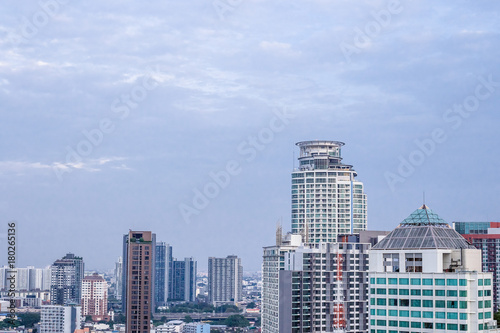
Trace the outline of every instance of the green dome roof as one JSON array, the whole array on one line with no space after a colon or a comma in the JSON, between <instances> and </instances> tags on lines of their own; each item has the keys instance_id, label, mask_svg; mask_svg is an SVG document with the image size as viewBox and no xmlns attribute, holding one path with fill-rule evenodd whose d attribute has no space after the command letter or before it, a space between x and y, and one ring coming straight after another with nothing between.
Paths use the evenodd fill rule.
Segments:
<instances>
[{"instance_id":1,"label":"green dome roof","mask_svg":"<svg viewBox=\"0 0 500 333\"><path fill-rule=\"evenodd\" d=\"M453 229L440 217L425 205L422 206L401 222L401 224L372 248L376 250L399 249L476 249L469 242Z\"/></svg>"}]
</instances>

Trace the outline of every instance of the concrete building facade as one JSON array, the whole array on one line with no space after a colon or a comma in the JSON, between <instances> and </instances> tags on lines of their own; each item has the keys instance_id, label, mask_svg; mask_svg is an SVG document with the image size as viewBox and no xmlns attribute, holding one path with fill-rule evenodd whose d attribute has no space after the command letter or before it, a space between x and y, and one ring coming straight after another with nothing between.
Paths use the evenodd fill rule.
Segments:
<instances>
[{"instance_id":1,"label":"concrete building facade","mask_svg":"<svg viewBox=\"0 0 500 333\"><path fill-rule=\"evenodd\" d=\"M222 258L208 257L208 294L209 302L215 305L219 305L225 303L236 303L242 300L242 288L243 268L241 264L241 258L231 255L226 258Z\"/></svg>"}]
</instances>

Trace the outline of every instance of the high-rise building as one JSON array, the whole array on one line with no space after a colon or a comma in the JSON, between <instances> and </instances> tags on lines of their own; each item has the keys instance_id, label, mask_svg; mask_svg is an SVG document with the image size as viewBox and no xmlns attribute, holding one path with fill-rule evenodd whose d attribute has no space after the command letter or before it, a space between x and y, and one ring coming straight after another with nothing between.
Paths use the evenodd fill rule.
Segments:
<instances>
[{"instance_id":1,"label":"high-rise building","mask_svg":"<svg viewBox=\"0 0 500 333\"><path fill-rule=\"evenodd\" d=\"M109 319L107 315L108 293L107 295L108 288L107 281L103 277L96 273L92 274L94 275L86 276L82 282L82 297L81 304L83 316L92 316L92 321L100 321Z\"/></svg>"},{"instance_id":2,"label":"high-rise building","mask_svg":"<svg viewBox=\"0 0 500 333\"><path fill-rule=\"evenodd\" d=\"M363 183L355 179L357 175L352 166L342 163L341 148L345 143L334 141L303 141L296 144L300 148L299 165L292 173L292 234L303 234L305 243L336 242L338 235L349 234L356 234L367 228L367 200Z\"/></svg>"},{"instance_id":3,"label":"high-rise building","mask_svg":"<svg viewBox=\"0 0 500 333\"><path fill-rule=\"evenodd\" d=\"M81 288L84 271L84 263L82 258L78 257L71 253L69 253L61 259L55 261L51 268L51 285L50 289L51 295L51 304L55 305L80 304L81 296Z\"/></svg>"},{"instance_id":4,"label":"high-rise building","mask_svg":"<svg viewBox=\"0 0 500 333\"><path fill-rule=\"evenodd\" d=\"M279 273L285 266L285 254L294 250L301 245L301 235L294 235L289 233L283 236L280 228L278 228L276 236L276 245L272 246L264 247L263 252L262 279L263 279L262 290L261 324L263 333L277 333L281 332L279 328L280 317L279 319L280 304Z\"/></svg>"},{"instance_id":5,"label":"high-rise building","mask_svg":"<svg viewBox=\"0 0 500 333\"><path fill-rule=\"evenodd\" d=\"M500 308L500 222L453 222L454 229L459 233L473 245L477 248L482 250L482 268L483 272L491 272L493 275L494 311L497 312Z\"/></svg>"},{"instance_id":6,"label":"high-rise building","mask_svg":"<svg viewBox=\"0 0 500 333\"><path fill-rule=\"evenodd\" d=\"M165 305L169 298L169 291L170 279L172 264L172 248L170 245L163 242L158 242L156 245L155 257L156 255L155 264L155 301L157 305Z\"/></svg>"},{"instance_id":7,"label":"high-rise building","mask_svg":"<svg viewBox=\"0 0 500 333\"><path fill-rule=\"evenodd\" d=\"M156 235L150 231L130 231L124 236L123 263L124 291L122 294L122 301L124 305L126 318L126 333L150 333L150 326L151 314L155 308L153 291L154 289L154 276L153 271L155 263L155 259Z\"/></svg>"},{"instance_id":8,"label":"high-rise building","mask_svg":"<svg viewBox=\"0 0 500 333\"><path fill-rule=\"evenodd\" d=\"M369 258L370 262L369 284L370 290L370 305L369 322L370 332L482 332L497 326L493 318L492 274L481 272L481 252L473 246L428 207L423 205L402 222L399 226L370 250Z\"/></svg>"},{"instance_id":9,"label":"high-rise building","mask_svg":"<svg viewBox=\"0 0 500 333\"><path fill-rule=\"evenodd\" d=\"M73 333L76 329L80 329L81 323L81 307L79 306L46 305L41 307L40 329L41 333Z\"/></svg>"},{"instance_id":10,"label":"high-rise building","mask_svg":"<svg viewBox=\"0 0 500 333\"><path fill-rule=\"evenodd\" d=\"M172 265L172 272L171 279L172 277L171 289L169 292L169 300L176 301L194 302L196 299L196 284L197 266L197 262L192 258L185 258L184 261L173 260Z\"/></svg>"},{"instance_id":11,"label":"high-rise building","mask_svg":"<svg viewBox=\"0 0 500 333\"><path fill-rule=\"evenodd\" d=\"M122 300L123 284L123 258L119 257L117 262L115 264L114 277L115 275L115 284L114 295L117 300Z\"/></svg>"},{"instance_id":12,"label":"high-rise building","mask_svg":"<svg viewBox=\"0 0 500 333\"><path fill-rule=\"evenodd\" d=\"M303 244L294 250L284 254L284 269L279 272L279 332L342 332L347 333L368 332L368 252L372 245L364 235L355 234L339 236L337 243L318 243ZM372 232L371 237L388 234L385 232Z\"/></svg>"},{"instance_id":13,"label":"high-rise building","mask_svg":"<svg viewBox=\"0 0 500 333\"><path fill-rule=\"evenodd\" d=\"M215 305L226 303L235 303L242 300L242 286L243 268L241 264L241 259L233 255L231 255L226 258L222 258L208 257L208 296L209 302Z\"/></svg>"}]
</instances>

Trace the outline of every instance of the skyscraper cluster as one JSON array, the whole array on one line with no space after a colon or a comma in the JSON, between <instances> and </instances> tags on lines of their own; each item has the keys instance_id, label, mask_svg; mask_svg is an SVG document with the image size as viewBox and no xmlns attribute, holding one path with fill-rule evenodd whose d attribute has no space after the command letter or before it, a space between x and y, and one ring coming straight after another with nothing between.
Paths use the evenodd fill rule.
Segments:
<instances>
[{"instance_id":1,"label":"skyscraper cluster","mask_svg":"<svg viewBox=\"0 0 500 333\"><path fill-rule=\"evenodd\" d=\"M292 198L291 233L283 235L281 225L276 230L276 244L263 248L262 333L301 332L370 333L451 332L478 332L491 330L497 325L493 318L494 302L497 298L492 285L497 285L497 256L496 239L500 239L495 225L475 225L471 223L456 223L455 228L472 242L474 246L425 205L416 210L392 232L367 231L367 200L363 184L354 177L358 176L352 166L342 163L341 148L344 144L336 141L306 141L297 143L300 149L299 166L292 173Z\"/></svg>"}]
</instances>

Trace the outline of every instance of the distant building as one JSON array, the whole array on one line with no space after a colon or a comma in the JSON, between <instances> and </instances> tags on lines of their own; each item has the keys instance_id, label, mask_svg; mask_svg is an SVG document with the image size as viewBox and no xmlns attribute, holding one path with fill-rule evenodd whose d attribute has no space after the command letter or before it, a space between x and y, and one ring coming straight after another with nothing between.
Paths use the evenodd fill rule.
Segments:
<instances>
[{"instance_id":1,"label":"distant building","mask_svg":"<svg viewBox=\"0 0 500 333\"><path fill-rule=\"evenodd\" d=\"M108 296L107 292L108 290L108 286L106 280L101 276L96 273L90 276L86 276L83 280L82 285L82 298L81 303L83 316L92 316L92 320L95 321L108 320L107 312Z\"/></svg>"},{"instance_id":2,"label":"distant building","mask_svg":"<svg viewBox=\"0 0 500 333\"><path fill-rule=\"evenodd\" d=\"M186 325L184 321L180 320L173 320L161 325L156 327L156 333L182 333L183 331L184 326Z\"/></svg>"},{"instance_id":3,"label":"distant building","mask_svg":"<svg viewBox=\"0 0 500 333\"><path fill-rule=\"evenodd\" d=\"M424 205L415 211L387 236L370 250L370 268L369 279L370 295L369 324L370 332L410 331L415 332L482 332L497 328L493 316L492 273L481 273L481 253L428 207Z\"/></svg>"},{"instance_id":4,"label":"distant building","mask_svg":"<svg viewBox=\"0 0 500 333\"><path fill-rule=\"evenodd\" d=\"M126 321L126 333L150 333L150 326L151 314L155 307L153 294L154 284L154 266L156 235L150 231L131 231L123 237L123 264L124 290L122 298L125 309Z\"/></svg>"},{"instance_id":5,"label":"distant building","mask_svg":"<svg viewBox=\"0 0 500 333\"><path fill-rule=\"evenodd\" d=\"M194 302L196 299L196 284L197 266L197 262L192 258L186 258L182 261L174 260L172 264L172 278L171 289L169 293L169 300L173 301L177 301Z\"/></svg>"},{"instance_id":6,"label":"distant building","mask_svg":"<svg viewBox=\"0 0 500 333\"><path fill-rule=\"evenodd\" d=\"M209 303L216 305L222 303L236 303L242 300L242 284L243 268L241 264L241 259L236 256L232 255L225 258L218 258L212 257L208 258L208 295Z\"/></svg>"},{"instance_id":7,"label":"distant building","mask_svg":"<svg viewBox=\"0 0 500 333\"><path fill-rule=\"evenodd\" d=\"M76 329L80 329L81 323L81 306L68 306L50 305L42 306L41 314L40 329L40 333L73 333Z\"/></svg>"},{"instance_id":8,"label":"distant building","mask_svg":"<svg viewBox=\"0 0 500 333\"><path fill-rule=\"evenodd\" d=\"M172 248L170 245L163 242L158 242L156 245L155 258L155 293L154 291L156 306L165 305L168 300L169 296L169 287L170 283L172 266Z\"/></svg>"},{"instance_id":9,"label":"distant building","mask_svg":"<svg viewBox=\"0 0 500 333\"><path fill-rule=\"evenodd\" d=\"M117 300L121 300L122 298L123 284L123 261L122 257L119 257L117 262L115 264L115 268L114 272L115 278L115 286L114 295Z\"/></svg>"},{"instance_id":10,"label":"distant building","mask_svg":"<svg viewBox=\"0 0 500 333\"><path fill-rule=\"evenodd\" d=\"M188 323L184 325L182 333L210 333L211 327L211 325L210 324L200 323Z\"/></svg>"},{"instance_id":11,"label":"distant building","mask_svg":"<svg viewBox=\"0 0 500 333\"><path fill-rule=\"evenodd\" d=\"M500 222L453 222L454 229L478 249L482 249L482 268L483 272L491 272L493 275L494 310L496 313L500 308Z\"/></svg>"},{"instance_id":12,"label":"distant building","mask_svg":"<svg viewBox=\"0 0 500 333\"><path fill-rule=\"evenodd\" d=\"M51 304L55 305L80 304L81 298L81 288L84 271L84 263L82 258L78 257L71 253L69 253L61 259L55 261L51 268L51 285L50 289L51 295Z\"/></svg>"}]
</instances>

